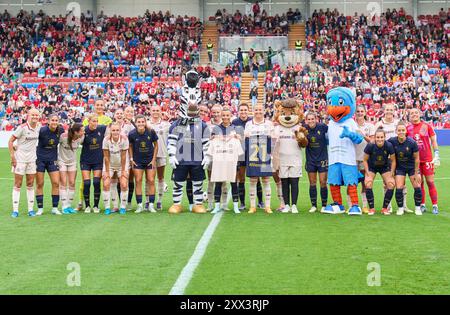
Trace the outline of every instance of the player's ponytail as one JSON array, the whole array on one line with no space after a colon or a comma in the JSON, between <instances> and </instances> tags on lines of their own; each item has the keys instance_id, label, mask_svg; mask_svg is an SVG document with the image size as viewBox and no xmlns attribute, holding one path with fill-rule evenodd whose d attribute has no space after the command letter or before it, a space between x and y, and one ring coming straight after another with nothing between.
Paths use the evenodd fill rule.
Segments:
<instances>
[{"instance_id":1,"label":"player's ponytail","mask_svg":"<svg viewBox=\"0 0 450 315\"><path fill-rule=\"evenodd\" d=\"M68 130L68 144L71 150L73 151L72 143L73 143L74 134L80 131L83 127L84 126L80 123L74 123Z\"/></svg>"}]
</instances>

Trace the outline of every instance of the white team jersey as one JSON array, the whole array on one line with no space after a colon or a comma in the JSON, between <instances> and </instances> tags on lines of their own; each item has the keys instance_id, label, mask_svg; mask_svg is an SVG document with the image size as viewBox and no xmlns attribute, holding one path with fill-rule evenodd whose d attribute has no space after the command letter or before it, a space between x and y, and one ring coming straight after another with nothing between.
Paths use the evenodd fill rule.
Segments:
<instances>
[{"instance_id":1,"label":"white team jersey","mask_svg":"<svg viewBox=\"0 0 450 315\"><path fill-rule=\"evenodd\" d=\"M72 148L69 146L68 141L68 134L69 133L65 132L61 135L58 147L58 161L59 161L66 165L71 165L76 164L76 156L77 150L80 145L83 141L84 140L84 136L78 139L72 141Z\"/></svg>"},{"instance_id":2,"label":"white team jersey","mask_svg":"<svg viewBox=\"0 0 450 315\"><path fill-rule=\"evenodd\" d=\"M344 126L348 127L349 131L354 132L358 132L358 127L356 123L353 119L348 119L341 123L337 123L332 120L329 121L328 130L329 145L328 147L329 165L340 163L348 165L356 165L356 155L355 144L348 138L340 138Z\"/></svg>"},{"instance_id":3,"label":"white team jersey","mask_svg":"<svg viewBox=\"0 0 450 315\"><path fill-rule=\"evenodd\" d=\"M118 141L116 142L111 139L113 138L106 138L103 142L103 150L109 150L110 156L110 168L116 170L120 170L121 168L121 152L123 151L127 151L129 147L129 143L128 138L122 135L121 135Z\"/></svg>"},{"instance_id":4,"label":"white team jersey","mask_svg":"<svg viewBox=\"0 0 450 315\"><path fill-rule=\"evenodd\" d=\"M277 156L280 166L293 166L302 167L302 149L298 145L295 135L295 131L299 129L300 125L298 125L291 127L285 127L281 125L274 126L274 132L275 144L274 155Z\"/></svg>"},{"instance_id":5,"label":"white team jersey","mask_svg":"<svg viewBox=\"0 0 450 315\"><path fill-rule=\"evenodd\" d=\"M135 129L134 125L131 123L123 123L121 127L121 133L126 136L128 137L128 135L131 131Z\"/></svg>"},{"instance_id":6,"label":"white team jersey","mask_svg":"<svg viewBox=\"0 0 450 315\"><path fill-rule=\"evenodd\" d=\"M245 137L249 137L254 136L260 135L258 136L264 135L272 137L273 135L274 127L272 122L268 120L264 119L262 123L255 123L253 119L247 123L245 127L244 133Z\"/></svg>"},{"instance_id":7,"label":"white team jersey","mask_svg":"<svg viewBox=\"0 0 450 315\"><path fill-rule=\"evenodd\" d=\"M34 129L27 123L26 123L19 126L15 131L13 135L17 140L17 146L15 153L15 157L18 162L26 163L35 162L37 158L36 153L36 148L38 143L39 135L41 124L38 123Z\"/></svg>"},{"instance_id":8,"label":"white team jersey","mask_svg":"<svg viewBox=\"0 0 450 315\"><path fill-rule=\"evenodd\" d=\"M372 124L368 122L363 122L365 123L361 126L357 124L359 132L364 136L367 137L373 136L375 133L375 126ZM360 144L356 145L356 160L359 161L363 161L364 155L364 150L368 142L364 139Z\"/></svg>"},{"instance_id":9,"label":"white team jersey","mask_svg":"<svg viewBox=\"0 0 450 315\"><path fill-rule=\"evenodd\" d=\"M167 143L169 130L171 125L168 121L162 120L161 120L157 123L153 123L149 120L149 125L156 133L158 137L158 150L157 157L160 158L166 158L168 154L167 153Z\"/></svg>"},{"instance_id":10,"label":"white team jersey","mask_svg":"<svg viewBox=\"0 0 450 315\"><path fill-rule=\"evenodd\" d=\"M233 137L229 137L226 139L217 137L210 141L209 147L206 154L212 157L211 182L235 182L236 178L236 169L239 158L239 156L244 153L241 144L239 140Z\"/></svg>"},{"instance_id":11,"label":"white team jersey","mask_svg":"<svg viewBox=\"0 0 450 315\"><path fill-rule=\"evenodd\" d=\"M386 138L386 140L388 140L393 137L395 137L397 136L396 132L396 128L398 124L399 120L398 119L394 119L394 121L390 123L386 123L384 119L381 119L380 121L375 124L375 132L378 128L382 127L385 132Z\"/></svg>"}]
</instances>

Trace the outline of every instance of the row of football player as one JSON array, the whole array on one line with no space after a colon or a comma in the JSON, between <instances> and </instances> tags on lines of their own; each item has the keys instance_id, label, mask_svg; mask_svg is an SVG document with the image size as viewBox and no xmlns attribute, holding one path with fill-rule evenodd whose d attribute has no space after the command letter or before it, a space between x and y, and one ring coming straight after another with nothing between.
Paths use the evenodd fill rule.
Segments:
<instances>
[{"instance_id":1,"label":"row of football player","mask_svg":"<svg viewBox=\"0 0 450 315\"><path fill-rule=\"evenodd\" d=\"M98 206L101 194L101 180L103 176L103 198L106 214L110 213L110 199L118 200L117 186L120 186L120 212L124 214L131 201L134 188L138 205L136 212L142 212L145 208L154 212L153 204L155 200L155 173L158 180L158 192L157 209L161 209L162 196L164 192L164 168L167 155L166 144L170 124L162 120L160 108L153 106L149 123L144 116L135 116L132 106L115 113L114 122L103 114L104 104L100 99L95 105L96 112L83 122L86 126L75 124L65 132L61 129L56 115L49 117L49 124L43 127L39 126L39 111L32 109L28 114L28 122L16 130L9 143L12 164L15 175L13 194L13 217L17 217L23 176L26 175L27 196L29 215L34 217L34 182L36 178L36 198L39 214L43 213L43 194L44 172L48 171L52 184L52 213L59 214L58 206L60 197L64 214L77 211L72 208L75 191L76 166L76 149L82 144L80 163L83 180L82 191L87 213L91 211L90 195L91 177L94 188L93 212L99 212ZM399 124L386 110L386 117L380 122L384 127L384 131L374 132L375 127L364 120L365 107L358 107L356 119L367 143L376 142L359 147L357 161L366 177L362 182L363 192L363 211L374 214L372 184L376 173L380 171L387 189L383 209L387 208L395 186L400 215L408 208L400 196L404 195L405 178L408 174L413 185L417 215L425 211L422 175L428 185L433 205L433 212L437 214L437 193L434 184L434 166L440 164L435 134L432 127L420 121L420 112L412 109L410 126ZM234 209L236 213L245 208L245 174L250 178L250 212L256 212L256 188L261 177L266 199L265 210L270 213L271 188L269 178L274 177L280 202L280 212L297 212L298 179L302 174L302 153L300 147L291 144L278 146L289 151L274 153L274 159L268 146L255 147L257 154L249 153L250 147L246 148L246 162L240 162L235 158L228 158L228 162L236 161L236 166L215 168L227 174L236 171L235 182L214 173L214 145L209 148L213 162L205 166L209 171L208 198L211 210L213 197L216 202L213 213L220 211L221 185L212 183L232 182ZM239 110L239 117L231 121L231 111L218 105L212 107L210 127L213 135L225 131L229 137L214 137L222 141L228 138L243 140L239 135L259 134L277 142L277 126L264 118L264 108L255 106L253 120L248 117L248 107L244 103ZM317 196L316 181L319 176L322 207L327 204L327 162L326 125L318 123L314 113L307 113L305 122L309 143L306 149L306 169L310 183L311 212L317 211ZM145 173L147 207L142 206L142 184ZM265 154L266 158L254 168L250 157L262 158ZM279 137L279 141L292 141L292 137ZM431 145L436 152L433 160L431 152ZM270 169L261 165L269 161ZM398 145L390 145L395 139ZM382 210L386 215L390 211Z\"/></svg>"}]
</instances>

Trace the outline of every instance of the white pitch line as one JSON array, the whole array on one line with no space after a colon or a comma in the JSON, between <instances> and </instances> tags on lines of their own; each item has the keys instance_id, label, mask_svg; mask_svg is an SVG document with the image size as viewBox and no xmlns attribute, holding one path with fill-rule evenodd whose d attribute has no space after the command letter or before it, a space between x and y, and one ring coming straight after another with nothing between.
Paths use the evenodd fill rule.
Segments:
<instances>
[{"instance_id":1,"label":"white pitch line","mask_svg":"<svg viewBox=\"0 0 450 315\"><path fill-rule=\"evenodd\" d=\"M194 251L188 262L183 269L168 295L183 295L185 290L189 283L196 269L204 255L207 247L221 219L223 215L223 210L219 213L214 215L206 230L205 230Z\"/></svg>"}]
</instances>

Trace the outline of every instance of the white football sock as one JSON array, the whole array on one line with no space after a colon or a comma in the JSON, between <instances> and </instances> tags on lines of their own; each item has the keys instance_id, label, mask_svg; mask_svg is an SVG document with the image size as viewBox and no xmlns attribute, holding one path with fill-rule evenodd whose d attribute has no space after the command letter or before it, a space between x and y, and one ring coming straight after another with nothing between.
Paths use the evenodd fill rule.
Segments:
<instances>
[{"instance_id":1,"label":"white football sock","mask_svg":"<svg viewBox=\"0 0 450 315\"><path fill-rule=\"evenodd\" d=\"M157 188L158 196L157 202L162 202L163 197L164 193L164 188L165 184L164 180L160 181L161 180L158 180L158 184Z\"/></svg>"},{"instance_id":2,"label":"white football sock","mask_svg":"<svg viewBox=\"0 0 450 315\"><path fill-rule=\"evenodd\" d=\"M276 182L277 195L280 202L280 207L284 207L285 205L284 198L283 200L282 188L282 184L280 180L277 184Z\"/></svg>"},{"instance_id":3,"label":"white football sock","mask_svg":"<svg viewBox=\"0 0 450 315\"><path fill-rule=\"evenodd\" d=\"M271 206L271 187L270 182L268 183L264 183L263 181L262 185L263 191L264 189L265 197L265 207L267 208Z\"/></svg>"},{"instance_id":4,"label":"white football sock","mask_svg":"<svg viewBox=\"0 0 450 315\"><path fill-rule=\"evenodd\" d=\"M72 207L73 202L75 193L75 189L73 189L69 188L67 195L67 203L68 207Z\"/></svg>"},{"instance_id":5,"label":"white football sock","mask_svg":"<svg viewBox=\"0 0 450 315\"><path fill-rule=\"evenodd\" d=\"M20 188L18 188L14 187L12 192L13 210L14 212L18 212L20 199Z\"/></svg>"},{"instance_id":6,"label":"white football sock","mask_svg":"<svg viewBox=\"0 0 450 315\"><path fill-rule=\"evenodd\" d=\"M121 199L120 208L126 209L127 204L128 200L128 189L124 191L121 191L121 195L120 193Z\"/></svg>"},{"instance_id":7,"label":"white football sock","mask_svg":"<svg viewBox=\"0 0 450 315\"><path fill-rule=\"evenodd\" d=\"M103 196L104 206L105 209L109 209L110 207L110 195L111 197L110 191L104 191L102 192Z\"/></svg>"},{"instance_id":8,"label":"white football sock","mask_svg":"<svg viewBox=\"0 0 450 315\"><path fill-rule=\"evenodd\" d=\"M112 206L113 208L117 208L118 206L119 201L119 197L117 187L117 181L111 181L110 195Z\"/></svg>"},{"instance_id":9,"label":"white football sock","mask_svg":"<svg viewBox=\"0 0 450 315\"><path fill-rule=\"evenodd\" d=\"M66 188L60 188L59 191L61 206L63 210L67 208L68 206L67 197L68 193Z\"/></svg>"},{"instance_id":10,"label":"white football sock","mask_svg":"<svg viewBox=\"0 0 450 315\"><path fill-rule=\"evenodd\" d=\"M251 208L255 208L256 206L256 192L257 182L250 182L249 188L249 192L250 206Z\"/></svg>"},{"instance_id":11,"label":"white football sock","mask_svg":"<svg viewBox=\"0 0 450 315\"><path fill-rule=\"evenodd\" d=\"M34 188L32 187L27 187L27 195L28 211L33 210L34 206L35 194Z\"/></svg>"}]
</instances>

